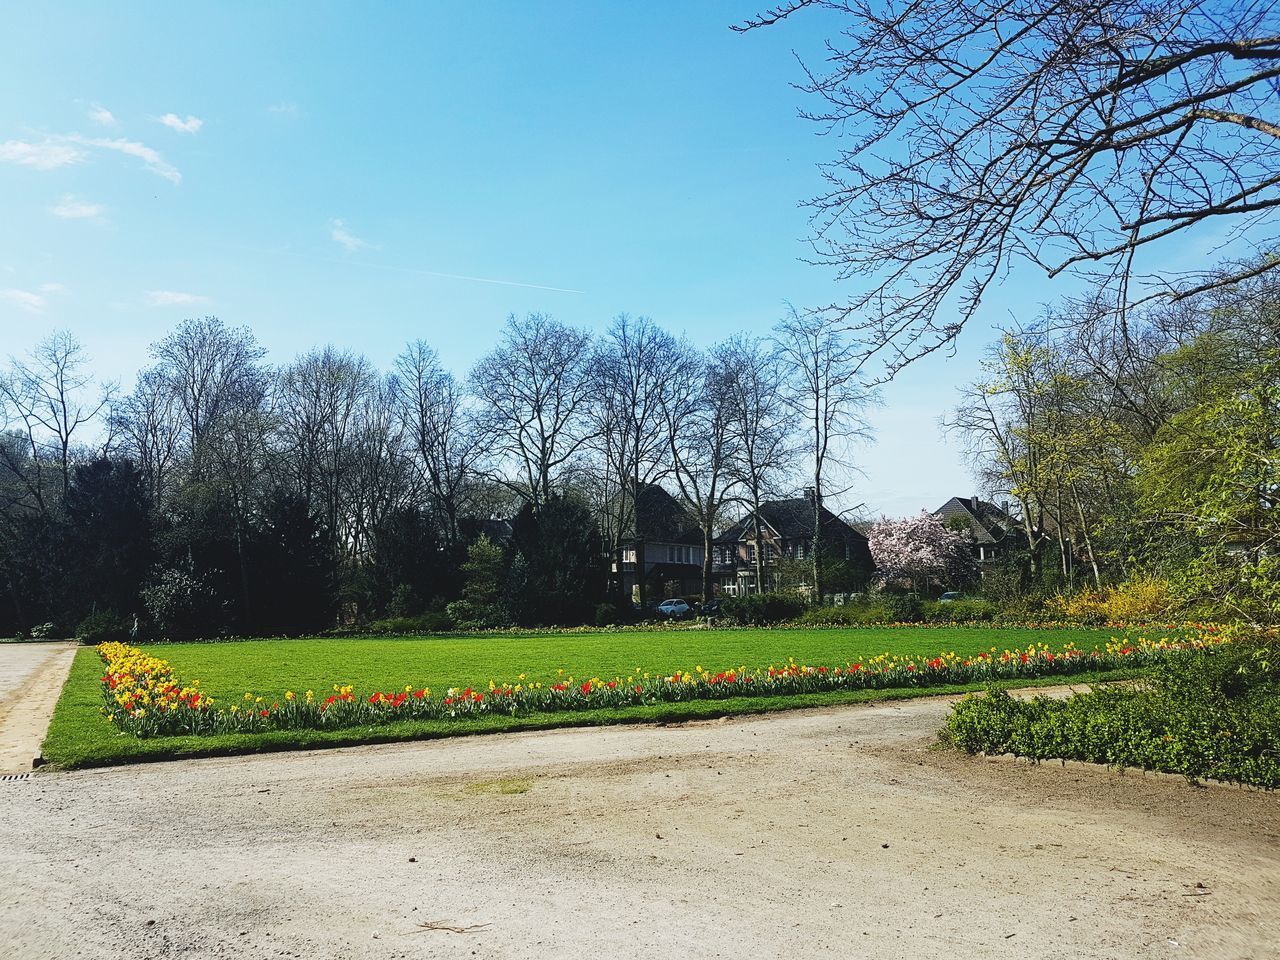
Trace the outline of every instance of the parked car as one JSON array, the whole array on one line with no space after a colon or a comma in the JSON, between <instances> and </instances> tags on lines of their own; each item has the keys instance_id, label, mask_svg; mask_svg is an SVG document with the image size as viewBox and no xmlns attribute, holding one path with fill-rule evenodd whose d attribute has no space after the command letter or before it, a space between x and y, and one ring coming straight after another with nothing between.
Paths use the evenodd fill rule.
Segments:
<instances>
[{"instance_id":1,"label":"parked car","mask_svg":"<svg viewBox=\"0 0 1280 960\"><path fill-rule=\"evenodd\" d=\"M949 603L962 599L962 593L958 591L949 591L942 594L939 599L939 603Z\"/></svg>"},{"instance_id":2,"label":"parked car","mask_svg":"<svg viewBox=\"0 0 1280 960\"><path fill-rule=\"evenodd\" d=\"M711 618L719 616L721 611L721 603L719 599L710 599L701 606L699 613L700 616Z\"/></svg>"},{"instance_id":3,"label":"parked car","mask_svg":"<svg viewBox=\"0 0 1280 960\"><path fill-rule=\"evenodd\" d=\"M692 609L688 603L684 600L679 598L671 598L664 601L658 605L657 610L660 616L675 619L687 617L692 613Z\"/></svg>"}]
</instances>

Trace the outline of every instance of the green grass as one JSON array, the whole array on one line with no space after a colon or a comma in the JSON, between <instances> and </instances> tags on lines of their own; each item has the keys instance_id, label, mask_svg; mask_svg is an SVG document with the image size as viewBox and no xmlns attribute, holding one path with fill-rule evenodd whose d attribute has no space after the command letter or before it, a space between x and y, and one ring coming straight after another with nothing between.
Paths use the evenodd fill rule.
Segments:
<instances>
[{"instance_id":1,"label":"green grass","mask_svg":"<svg viewBox=\"0 0 1280 960\"><path fill-rule=\"evenodd\" d=\"M530 680L555 681L558 669L579 678L624 675L637 669L657 674L703 666L711 671L742 665L752 668L785 662L789 656L813 664L836 664L881 654L934 655L947 649L962 654L1024 646L1033 641L1058 645L1071 641L1086 649L1111 637L1112 631L921 627L915 628L692 630L502 636L261 640L218 643L152 644L145 649L172 662L182 680L201 679L204 691L227 704L249 693L277 700L287 690L325 695L335 683L353 685L358 693L426 685L439 692L450 686L487 687L488 680L513 680L523 672ZM140 739L120 734L100 716L102 665L94 649L79 650L42 749L47 761L66 768L148 760L431 738L460 734L632 722L672 721L864 701L961 692L974 686L878 691L842 691L802 696L762 697L660 704L621 710L599 710L518 717L491 716L465 721L404 721L367 728L274 731L258 734Z\"/></svg>"}]
</instances>

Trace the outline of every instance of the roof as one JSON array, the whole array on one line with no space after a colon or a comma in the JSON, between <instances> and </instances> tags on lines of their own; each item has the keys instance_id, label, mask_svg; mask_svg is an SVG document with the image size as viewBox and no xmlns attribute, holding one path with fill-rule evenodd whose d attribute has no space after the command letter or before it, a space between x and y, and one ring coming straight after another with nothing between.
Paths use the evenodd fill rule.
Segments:
<instances>
[{"instance_id":1,"label":"roof","mask_svg":"<svg viewBox=\"0 0 1280 960\"><path fill-rule=\"evenodd\" d=\"M458 520L465 539L469 540L484 536L497 544L511 539L512 533L512 526L509 521L501 518L465 517Z\"/></svg>"},{"instance_id":2,"label":"roof","mask_svg":"<svg viewBox=\"0 0 1280 960\"><path fill-rule=\"evenodd\" d=\"M762 502L759 510L761 521L783 539L811 538L813 529L813 503L806 497L786 499ZM823 533L829 536L865 540L866 536L824 506L821 510ZM751 536L754 526L750 512L716 539L717 543L733 542Z\"/></svg>"},{"instance_id":3,"label":"roof","mask_svg":"<svg viewBox=\"0 0 1280 960\"><path fill-rule=\"evenodd\" d=\"M954 517L959 517L966 521L975 542L981 544L997 542L1004 539L1016 523L1015 519L1004 509L996 504L973 497L953 497L931 514L945 523Z\"/></svg>"},{"instance_id":4,"label":"roof","mask_svg":"<svg viewBox=\"0 0 1280 960\"><path fill-rule=\"evenodd\" d=\"M646 484L641 487L637 499L634 518L635 536L646 540L685 543L702 543L701 534L696 520L684 506L664 488L656 484Z\"/></svg>"}]
</instances>

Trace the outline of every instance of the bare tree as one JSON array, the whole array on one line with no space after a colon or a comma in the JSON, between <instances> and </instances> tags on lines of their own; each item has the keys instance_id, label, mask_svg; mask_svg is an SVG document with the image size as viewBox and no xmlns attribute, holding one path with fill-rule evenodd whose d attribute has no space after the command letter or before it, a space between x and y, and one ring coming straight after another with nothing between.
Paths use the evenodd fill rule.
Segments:
<instances>
[{"instance_id":1,"label":"bare tree","mask_svg":"<svg viewBox=\"0 0 1280 960\"><path fill-rule=\"evenodd\" d=\"M712 597L712 545L724 510L738 481L731 468L737 453L737 437L729 427L734 412L733 390L724 370L716 361L682 344L680 350L667 358L671 376L671 389L664 394L662 406L672 474L682 502L697 522L703 538L702 593L704 602Z\"/></svg>"},{"instance_id":2,"label":"bare tree","mask_svg":"<svg viewBox=\"0 0 1280 960\"><path fill-rule=\"evenodd\" d=\"M729 467L742 488L742 495L752 513L755 550L755 569L757 589L763 589L765 558L762 543L760 508L764 497L775 491L792 460L794 435L794 418L787 400L785 376L786 366L766 340L739 335L713 348L715 374L725 383L728 414L726 429L733 441L733 457Z\"/></svg>"},{"instance_id":3,"label":"bare tree","mask_svg":"<svg viewBox=\"0 0 1280 960\"><path fill-rule=\"evenodd\" d=\"M396 376L388 375L377 379L363 397L352 444L352 468L344 485L346 512L344 542L349 562L362 563L369 552L375 532L392 511L420 500L424 492L412 459L412 443L400 414Z\"/></svg>"},{"instance_id":4,"label":"bare tree","mask_svg":"<svg viewBox=\"0 0 1280 960\"><path fill-rule=\"evenodd\" d=\"M591 431L601 462L600 505L607 543L616 562L620 564L624 540L635 537L637 569L643 570L646 562L644 535L638 509L644 487L657 481L667 468L667 436L664 413L682 349L675 338L645 317L632 319L624 313L616 317L602 341L596 348L591 364ZM646 604L644 576L638 578L640 604Z\"/></svg>"},{"instance_id":5,"label":"bare tree","mask_svg":"<svg viewBox=\"0 0 1280 960\"><path fill-rule=\"evenodd\" d=\"M123 452L134 460L145 477L151 502L159 504L166 491L171 471L176 468L180 452L182 429L179 400L171 385L159 370L151 368L139 373L133 393L113 405L111 417L114 431L118 435Z\"/></svg>"},{"instance_id":6,"label":"bare tree","mask_svg":"<svg viewBox=\"0 0 1280 960\"><path fill-rule=\"evenodd\" d=\"M272 465L271 441L274 425L272 414L260 394L257 403L224 408L218 417L207 424L201 434L199 449L203 463L197 484L210 492L231 511L243 610L251 610L254 592L249 571L249 551L253 514L263 499L264 480Z\"/></svg>"},{"instance_id":7,"label":"bare tree","mask_svg":"<svg viewBox=\"0 0 1280 960\"><path fill-rule=\"evenodd\" d=\"M534 313L522 320L509 316L500 344L477 364L471 375L472 387L480 403L480 424L490 451L499 462L497 477L537 508L549 498L557 478L590 439L588 411L594 400L589 376L590 338L584 333L560 323L545 315Z\"/></svg>"},{"instance_id":8,"label":"bare tree","mask_svg":"<svg viewBox=\"0 0 1280 960\"><path fill-rule=\"evenodd\" d=\"M361 416L371 392L375 390L380 377L365 357L325 346L300 357L276 375L277 439L284 443L284 462L292 475L292 484L310 505L319 507L333 536L335 556L349 537L344 505L349 473L357 468L356 439L362 425Z\"/></svg>"},{"instance_id":9,"label":"bare tree","mask_svg":"<svg viewBox=\"0 0 1280 960\"><path fill-rule=\"evenodd\" d=\"M256 410L262 405L266 389L265 373L258 363L265 354L248 328L228 328L216 317L185 320L179 327L150 348L158 369L177 398L182 414L193 476L200 478L205 474L204 438L222 416Z\"/></svg>"},{"instance_id":10,"label":"bare tree","mask_svg":"<svg viewBox=\"0 0 1280 960\"><path fill-rule=\"evenodd\" d=\"M59 331L42 340L24 362L11 358L9 375L0 378L0 395L21 424L34 468L39 472L41 460L49 456L58 466L63 496L69 488L73 442L80 429L95 420L107 410L115 390L113 383L95 387L93 376L85 371L90 360L79 341L69 332Z\"/></svg>"},{"instance_id":11,"label":"bare tree","mask_svg":"<svg viewBox=\"0 0 1280 960\"><path fill-rule=\"evenodd\" d=\"M437 353L422 340L409 344L396 361L396 388L400 417L428 484L434 510L443 523L446 544L453 546L459 541L458 521L467 486L472 482L476 464L482 453L481 436L472 413L465 404L463 390L452 374L441 367Z\"/></svg>"},{"instance_id":12,"label":"bare tree","mask_svg":"<svg viewBox=\"0 0 1280 960\"><path fill-rule=\"evenodd\" d=\"M802 314L794 311L774 329L778 355L786 371L789 403L795 416L803 423L812 481L811 499L813 518L812 560L814 597L821 602L824 583L822 538L824 499L841 491L828 491L829 468L837 465L851 468L851 446L855 440L870 438L869 428L860 415L872 398L860 379L859 346L844 334L831 318L819 313Z\"/></svg>"},{"instance_id":13,"label":"bare tree","mask_svg":"<svg viewBox=\"0 0 1280 960\"><path fill-rule=\"evenodd\" d=\"M747 30L774 24L808 7L846 15L847 27L829 43L821 67L807 70L805 89L822 105L804 114L847 139L837 157L824 167L827 191L809 201L814 223L814 261L834 266L842 279L867 278L864 289L826 312L857 330L869 354L882 355L888 377L912 360L952 342L986 295L1016 262L1030 263L1050 276L1079 272L1109 289L1122 331L1128 307L1155 298L1183 298L1274 270L1280 260L1254 260L1222 273L1142 274L1139 255L1203 222L1226 223L1238 234L1262 239L1280 207L1280 126L1272 115L1280 98L1280 14L1270 0L1081 0L1074 2L959 0L789 0L735 28Z\"/></svg>"}]
</instances>

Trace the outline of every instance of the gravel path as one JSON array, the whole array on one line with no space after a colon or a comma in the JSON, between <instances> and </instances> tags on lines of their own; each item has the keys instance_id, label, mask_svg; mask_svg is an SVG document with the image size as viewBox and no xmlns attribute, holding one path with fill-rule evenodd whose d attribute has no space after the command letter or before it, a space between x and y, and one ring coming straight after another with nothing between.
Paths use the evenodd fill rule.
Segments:
<instances>
[{"instance_id":1,"label":"gravel path","mask_svg":"<svg viewBox=\"0 0 1280 960\"><path fill-rule=\"evenodd\" d=\"M32 760L38 753L58 698L74 658L76 646L73 642L0 643L0 775L32 770Z\"/></svg>"},{"instance_id":2,"label":"gravel path","mask_svg":"<svg viewBox=\"0 0 1280 960\"><path fill-rule=\"evenodd\" d=\"M1089 767L968 758L932 745L950 701L937 698L678 725L571 730L33 775L28 782L0 783L0 953L9 958L299 957L304 958L488 957L823 958L1029 958L1274 957L1280 935L1280 797Z\"/></svg>"}]
</instances>

